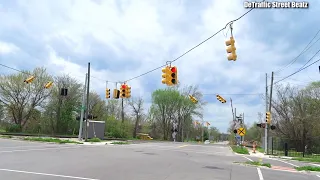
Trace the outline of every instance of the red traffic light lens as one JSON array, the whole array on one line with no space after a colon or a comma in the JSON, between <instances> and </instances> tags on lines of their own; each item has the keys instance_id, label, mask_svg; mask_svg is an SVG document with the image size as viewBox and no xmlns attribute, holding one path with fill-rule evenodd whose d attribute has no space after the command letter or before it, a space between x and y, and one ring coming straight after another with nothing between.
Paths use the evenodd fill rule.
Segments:
<instances>
[{"instance_id":1,"label":"red traffic light lens","mask_svg":"<svg viewBox=\"0 0 320 180\"><path fill-rule=\"evenodd\" d=\"M122 85L122 88L126 88L126 85Z\"/></svg>"},{"instance_id":2,"label":"red traffic light lens","mask_svg":"<svg viewBox=\"0 0 320 180\"><path fill-rule=\"evenodd\" d=\"M176 68L174 67L172 67L171 70L171 72L175 73L176 72Z\"/></svg>"}]
</instances>

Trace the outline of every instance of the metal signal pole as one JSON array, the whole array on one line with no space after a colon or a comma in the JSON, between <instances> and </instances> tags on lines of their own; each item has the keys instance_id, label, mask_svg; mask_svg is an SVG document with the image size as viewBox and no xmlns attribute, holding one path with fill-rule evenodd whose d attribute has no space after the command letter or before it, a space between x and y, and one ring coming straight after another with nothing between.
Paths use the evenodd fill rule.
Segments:
<instances>
[{"instance_id":1,"label":"metal signal pole","mask_svg":"<svg viewBox=\"0 0 320 180\"><path fill-rule=\"evenodd\" d=\"M87 83L87 97L86 102L87 100L86 105L86 121L85 130L86 128L85 141L89 140L88 139L88 127L89 123L88 123L89 107L89 97L90 87L89 89L90 81L90 61L88 64L88 71L87 76L88 74Z\"/></svg>"},{"instance_id":2,"label":"metal signal pole","mask_svg":"<svg viewBox=\"0 0 320 180\"><path fill-rule=\"evenodd\" d=\"M266 114L268 111L268 84L267 80L268 82L268 76L266 72L266 90L265 94L266 106ZM265 154L267 154L267 146L268 144L267 139L268 141L267 135L268 133L267 128L267 124L265 119L265 137L264 142L265 140L264 147Z\"/></svg>"},{"instance_id":3,"label":"metal signal pole","mask_svg":"<svg viewBox=\"0 0 320 180\"><path fill-rule=\"evenodd\" d=\"M88 77L88 74L86 74L85 82L85 86L84 87L82 101L81 109L80 122L79 135L78 137L80 142L82 138L83 128L83 119L86 106L85 108L86 89Z\"/></svg>"}]
</instances>

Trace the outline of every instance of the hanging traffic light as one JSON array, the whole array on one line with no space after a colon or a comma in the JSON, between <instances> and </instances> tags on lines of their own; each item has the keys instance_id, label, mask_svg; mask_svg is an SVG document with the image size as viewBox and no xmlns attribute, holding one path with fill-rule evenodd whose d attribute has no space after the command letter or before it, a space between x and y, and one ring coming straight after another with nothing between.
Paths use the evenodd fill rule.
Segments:
<instances>
[{"instance_id":1,"label":"hanging traffic light","mask_svg":"<svg viewBox=\"0 0 320 180\"><path fill-rule=\"evenodd\" d=\"M35 78L36 77L32 76L23 81L26 83L27 83L27 84L32 82Z\"/></svg>"},{"instance_id":2,"label":"hanging traffic light","mask_svg":"<svg viewBox=\"0 0 320 180\"><path fill-rule=\"evenodd\" d=\"M174 86L175 85L178 83L177 74L177 67L175 66L171 67L170 68L170 72L171 82Z\"/></svg>"},{"instance_id":3,"label":"hanging traffic light","mask_svg":"<svg viewBox=\"0 0 320 180\"><path fill-rule=\"evenodd\" d=\"M162 83L167 85L170 86L172 85L171 81L170 74L171 71L169 66L166 66L166 67L162 69L162 73L163 71L162 76Z\"/></svg>"},{"instance_id":4,"label":"hanging traffic light","mask_svg":"<svg viewBox=\"0 0 320 180\"><path fill-rule=\"evenodd\" d=\"M126 84L122 84L120 88L120 98L125 98L126 96L126 91L127 85Z\"/></svg>"},{"instance_id":5,"label":"hanging traffic light","mask_svg":"<svg viewBox=\"0 0 320 180\"><path fill-rule=\"evenodd\" d=\"M48 89L49 88L54 84L52 83L54 82L50 81L46 83L44 87L44 88Z\"/></svg>"},{"instance_id":6,"label":"hanging traffic light","mask_svg":"<svg viewBox=\"0 0 320 180\"><path fill-rule=\"evenodd\" d=\"M225 42L225 43L227 47L226 52L227 50L228 56L228 60L230 61L234 60L232 61L236 61L237 58L235 45L235 41L233 37L229 37L231 38Z\"/></svg>"},{"instance_id":7,"label":"hanging traffic light","mask_svg":"<svg viewBox=\"0 0 320 180\"><path fill-rule=\"evenodd\" d=\"M220 95L216 95L217 99L218 100L222 103L226 103L226 100L222 97Z\"/></svg>"},{"instance_id":8,"label":"hanging traffic light","mask_svg":"<svg viewBox=\"0 0 320 180\"><path fill-rule=\"evenodd\" d=\"M109 99L110 97L110 89L106 88L106 99Z\"/></svg>"},{"instance_id":9,"label":"hanging traffic light","mask_svg":"<svg viewBox=\"0 0 320 180\"><path fill-rule=\"evenodd\" d=\"M117 89L114 89L113 92L113 98L115 99L119 99L120 93L121 92Z\"/></svg>"},{"instance_id":10,"label":"hanging traffic light","mask_svg":"<svg viewBox=\"0 0 320 180\"><path fill-rule=\"evenodd\" d=\"M126 98L130 98L131 96L131 86L127 85L126 88L126 95L125 96Z\"/></svg>"},{"instance_id":11,"label":"hanging traffic light","mask_svg":"<svg viewBox=\"0 0 320 180\"><path fill-rule=\"evenodd\" d=\"M271 113L270 112L266 112L266 122L267 124L271 124Z\"/></svg>"},{"instance_id":12,"label":"hanging traffic light","mask_svg":"<svg viewBox=\"0 0 320 180\"><path fill-rule=\"evenodd\" d=\"M198 103L198 101L194 96L190 95L189 96L190 100L194 103Z\"/></svg>"}]
</instances>

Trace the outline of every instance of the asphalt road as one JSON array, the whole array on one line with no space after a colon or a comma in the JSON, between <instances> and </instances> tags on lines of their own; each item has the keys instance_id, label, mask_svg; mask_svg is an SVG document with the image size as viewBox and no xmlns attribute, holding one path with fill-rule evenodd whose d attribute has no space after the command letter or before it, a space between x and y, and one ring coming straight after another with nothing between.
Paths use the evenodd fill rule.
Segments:
<instances>
[{"instance_id":1,"label":"asphalt road","mask_svg":"<svg viewBox=\"0 0 320 180\"><path fill-rule=\"evenodd\" d=\"M251 167L236 164L233 162L244 162L251 158L233 154L228 146L223 144L206 145L202 145L182 143L144 143L128 145L84 146L86 145L63 145L29 142L4 139L0 139L0 179L17 180L66 180L70 179L95 180L198 180L286 180L297 179L320 180L320 176L313 174L306 174L261 168ZM284 166L289 164L274 160L269 160Z\"/></svg>"}]
</instances>

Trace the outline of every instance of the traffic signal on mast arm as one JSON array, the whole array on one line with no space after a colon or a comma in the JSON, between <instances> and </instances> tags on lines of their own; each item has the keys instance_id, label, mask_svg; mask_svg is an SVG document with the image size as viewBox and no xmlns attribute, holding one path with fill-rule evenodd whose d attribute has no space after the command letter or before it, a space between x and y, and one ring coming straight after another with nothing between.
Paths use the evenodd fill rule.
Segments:
<instances>
[{"instance_id":1,"label":"traffic signal on mast arm","mask_svg":"<svg viewBox=\"0 0 320 180\"><path fill-rule=\"evenodd\" d=\"M121 92L117 89L114 89L113 92L113 98L115 99L119 99L120 93Z\"/></svg>"},{"instance_id":2,"label":"traffic signal on mast arm","mask_svg":"<svg viewBox=\"0 0 320 180\"><path fill-rule=\"evenodd\" d=\"M36 77L32 76L23 81L26 83L27 83L27 84L32 82L35 78Z\"/></svg>"},{"instance_id":3,"label":"traffic signal on mast arm","mask_svg":"<svg viewBox=\"0 0 320 180\"><path fill-rule=\"evenodd\" d=\"M49 88L54 84L52 83L54 82L50 81L46 83L44 87L44 88L48 89Z\"/></svg>"},{"instance_id":4,"label":"traffic signal on mast arm","mask_svg":"<svg viewBox=\"0 0 320 180\"><path fill-rule=\"evenodd\" d=\"M271 124L271 113L270 112L266 112L266 122L267 124Z\"/></svg>"},{"instance_id":5,"label":"traffic signal on mast arm","mask_svg":"<svg viewBox=\"0 0 320 180\"><path fill-rule=\"evenodd\" d=\"M167 85L170 86L172 85L171 81L170 74L171 71L169 66L166 66L166 67L162 69L162 83Z\"/></svg>"},{"instance_id":6,"label":"traffic signal on mast arm","mask_svg":"<svg viewBox=\"0 0 320 180\"><path fill-rule=\"evenodd\" d=\"M130 98L131 96L131 86L127 85L126 88L126 92L125 96L126 98Z\"/></svg>"},{"instance_id":7,"label":"traffic signal on mast arm","mask_svg":"<svg viewBox=\"0 0 320 180\"><path fill-rule=\"evenodd\" d=\"M120 98L125 98L126 96L126 91L127 85L126 84L122 84L120 87Z\"/></svg>"},{"instance_id":8,"label":"traffic signal on mast arm","mask_svg":"<svg viewBox=\"0 0 320 180\"><path fill-rule=\"evenodd\" d=\"M110 89L106 88L106 99L109 99L110 97Z\"/></svg>"},{"instance_id":9,"label":"traffic signal on mast arm","mask_svg":"<svg viewBox=\"0 0 320 180\"><path fill-rule=\"evenodd\" d=\"M218 100L222 103L226 103L226 100L222 97L220 95L216 95L217 99Z\"/></svg>"},{"instance_id":10,"label":"traffic signal on mast arm","mask_svg":"<svg viewBox=\"0 0 320 180\"><path fill-rule=\"evenodd\" d=\"M177 72L177 67L175 66L171 67L170 68L170 72L171 82L174 86L175 85L178 83Z\"/></svg>"},{"instance_id":11,"label":"traffic signal on mast arm","mask_svg":"<svg viewBox=\"0 0 320 180\"><path fill-rule=\"evenodd\" d=\"M198 101L194 96L190 95L189 96L190 100L194 103L198 103Z\"/></svg>"},{"instance_id":12,"label":"traffic signal on mast arm","mask_svg":"<svg viewBox=\"0 0 320 180\"><path fill-rule=\"evenodd\" d=\"M232 61L236 61L237 57L236 53L235 42L234 38L231 35L230 39L225 42L225 43L227 47L226 52L227 50L228 56L228 60L230 61L234 60Z\"/></svg>"}]
</instances>

